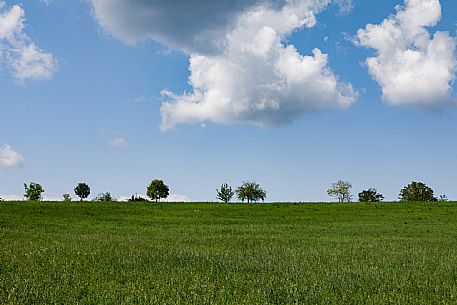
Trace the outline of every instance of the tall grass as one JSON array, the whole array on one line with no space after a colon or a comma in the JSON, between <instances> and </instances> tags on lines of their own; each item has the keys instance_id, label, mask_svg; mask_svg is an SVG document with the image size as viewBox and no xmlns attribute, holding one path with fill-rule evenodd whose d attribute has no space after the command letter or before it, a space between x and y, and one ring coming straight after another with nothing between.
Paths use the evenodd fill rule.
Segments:
<instances>
[{"instance_id":1,"label":"tall grass","mask_svg":"<svg viewBox=\"0 0 457 305\"><path fill-rule=\"evenodd\" d=\"M177 203L54 203L4 202L0 205L0 304L457 304L457 204L451 203L311 204L264 204L240 205Z\"/></svg>"}]
</instances>

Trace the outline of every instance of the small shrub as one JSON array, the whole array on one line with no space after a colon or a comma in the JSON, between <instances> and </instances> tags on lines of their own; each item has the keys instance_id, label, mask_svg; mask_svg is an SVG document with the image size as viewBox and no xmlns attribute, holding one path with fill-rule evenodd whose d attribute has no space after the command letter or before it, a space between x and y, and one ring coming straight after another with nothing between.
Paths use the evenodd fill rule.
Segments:
<instances>
[{"instance_id":1,"label":"small shrub","mask_svg":"<svg viewBox=\"0 0 457 305\"><path fill-rule=\"evenodd\" d=\"M382 194L378 193L376 189L372 188L367 189L369 190L365 190L361 192L358 195L360 203L361 202L379 202L383 200L384 198L384 196Z\"/></svg>"},{"instance_id":2,"label":"small shrub","mask_svg":"<svg viewBox=\"0 0 457 305\"><path fill-rule=\"evenodd\" d=\"M132 195L131 198L128 199L127 202L147 202L148 200L139 196L135 195Z\"/></svg>"},{"instance_id":3,"label":"small shrub","mask_svg":"<svg viewBox=\"0 0 457 305\"><path fill-rule=\"evenodd\" d=\"M107 193L101 193L96 196L93 201L106 202L110 202L115 201L109 192L105 192Z\"/></svg>"}]
</instances>

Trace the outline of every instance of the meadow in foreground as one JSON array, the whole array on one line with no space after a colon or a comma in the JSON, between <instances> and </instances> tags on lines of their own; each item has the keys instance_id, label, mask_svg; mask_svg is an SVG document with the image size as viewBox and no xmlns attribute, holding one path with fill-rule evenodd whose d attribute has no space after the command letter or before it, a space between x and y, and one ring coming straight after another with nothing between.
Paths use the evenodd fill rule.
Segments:
<instances>
[{"instance_id":1,"label":"meadow in foreground","mask_svg":"<svg viewBox=\"0 0 457 305\"><path fill-rule=\"evenodd\" d=\"M283 204L127 203L97 203L1 202L0 207L0 304L457 304L457 203Z\"/></svg>"}]
</instances>

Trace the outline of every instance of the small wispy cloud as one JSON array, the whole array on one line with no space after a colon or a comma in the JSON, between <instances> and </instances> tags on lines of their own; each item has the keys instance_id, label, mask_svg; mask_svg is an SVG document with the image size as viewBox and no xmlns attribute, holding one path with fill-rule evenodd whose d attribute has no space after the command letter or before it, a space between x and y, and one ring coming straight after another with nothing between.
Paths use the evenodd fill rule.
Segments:
<instances>
[{"instance_id":1,"label":"small wispy cloud","mask_svg":"<svg viewBox=\"0 0 457 305\"><path fill-rule=\"evenodd\" d=\"M116 137L112 139L108 142L109 147L110 146L116 148L126 148L127 146L127 141L122 137Z\"/></svg>"},{"instance_id":2,"label":"small wispy cloud","mask_svg":"<svg viewBox=\"0 0 457 305\"><path fill-rule=\"evenodd\" d=\"M347 14L352 11L353 8L353 4L352 0L337 0L336 2L340 9L340 14L345 15L343 14Z\"/></svg>"},{"instance_id":3,"label":"small wispy cloud","mask_svg":"<svg viewBox=\"0 0 457 305\"><path fill-rule=\"evenodd\" d=\"M25 158L13 149L10 145L6 144L2 144L4 145L0 147L0 167L14 167L19 166L23 164L25 160Z\"/></svg>"},{"instance_id":4,"label":"small wispy cloud","mask_svg":"<svg viewBox=\"0 0 457 305\"><path fill-rule=\"evenodd\" d=\"M147 99L145 96L136 96L132 98L127 100L122 104L124 105L135 105L144 103Z\"/></svg>"}]
</instances>

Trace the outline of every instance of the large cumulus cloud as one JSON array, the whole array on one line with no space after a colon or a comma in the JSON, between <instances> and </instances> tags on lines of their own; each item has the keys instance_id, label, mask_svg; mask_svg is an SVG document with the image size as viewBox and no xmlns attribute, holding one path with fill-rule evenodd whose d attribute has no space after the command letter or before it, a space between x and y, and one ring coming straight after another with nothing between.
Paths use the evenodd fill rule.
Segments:
<instances>
[{"instance_id":1,"label":"large cumulus cloud","mask_svg":"<svg viewBox=\"0 0 457 305\"><path fill-rule=\"evenodd\" d=\"M370 73L375 80L379 82L382 89L384 99L392 105L421 107L429 109L449 104L456 103L452 91L452 87L457 69L457 61L455 57L456 39L447 32L436 31L432 36L426 28L434 26L441 20L441 6L439 0L406 0L405 6L397 6L396 14L389 17L380 24L368 24L365 29L360 29L357 34L357 43L368 48L374 48L377 52L377 56L368 58L366 62Z\"/></svg>"},{"instance_id":2,"label":"large cumulus cloud","mask_svg":"<svg viewBox=\"0 0 457 305\"><path fill-rule=\"evenodd\" d=\"M311 54L300 54L293 45L286 45L283 40L291 33L304 27L313 27L316 23L316 15L330 4L331 0L285 0L281 1L253 0L223 0L163 1L92 0L94 16L107 32L127 42L134 42L140 39L150 38L187 53L190 58L190 74L189 81L193 91L183 94L177 94L164 90L162 93L166 99L161 108L162 122L161 128L165 130L181 123L195 123L209 121L220 123L244 123L265 126L287 123L304 114L335 108L346 108L355 101L357 95L350 84L342 83L329 67L327 55L315 48ZM348 1L337 1L347 6Z\"/></svg>"},{"instance_id":3,"label":"large cumulus cloud","mask_svg":"<svg viewBox=\"0 0 457 305\"><path fill-rule=\"evenodd\" d=\"M159 0L91 0L94 16L106 32L128 43L134 43L140 40L150 38L162 43L173 49L183 50L189 53L206 53L223 48L226 29L232 26L235 18L238 14L256 6L263 5L274 7L282 7L287 0L270 1L266 0L191 0L187 1L171 0L167 1Z\"/></svg>"}]
</instances>

